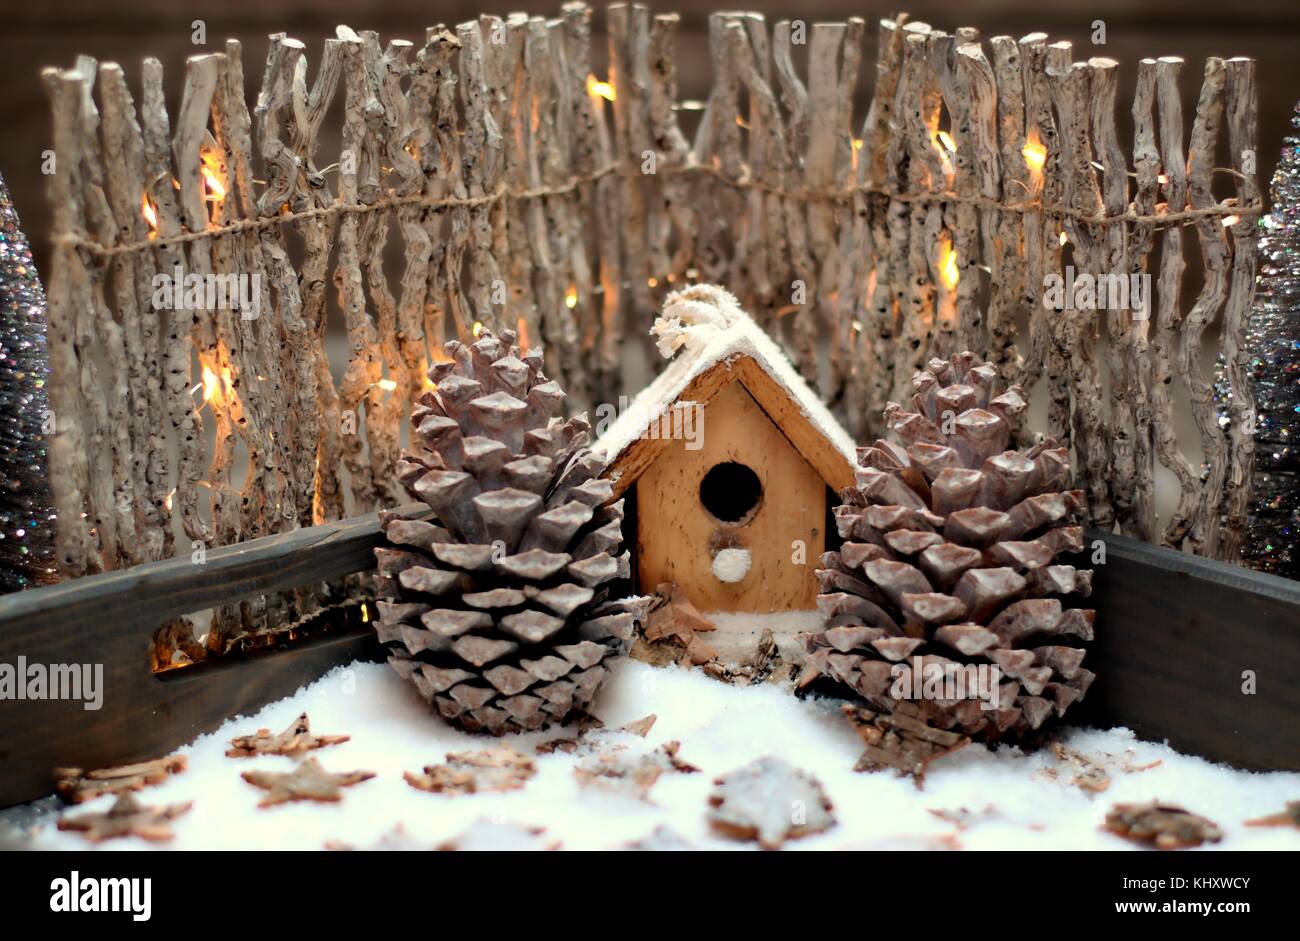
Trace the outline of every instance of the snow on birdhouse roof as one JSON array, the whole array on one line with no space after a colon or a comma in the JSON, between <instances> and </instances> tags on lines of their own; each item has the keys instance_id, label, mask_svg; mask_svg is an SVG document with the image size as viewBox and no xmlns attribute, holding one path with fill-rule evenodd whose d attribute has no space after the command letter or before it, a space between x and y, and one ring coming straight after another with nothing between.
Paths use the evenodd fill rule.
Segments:
<instances>
[{"instance_id":1,"label":"snow on birdhouse roof","mask_svg":"<svg viewBox=\"0 0 1300 941\"><path fill-rule=\"evenodd\" d=\"M834 488L850 485L856 458L856 444L805 381L772 338L741 308L736 298L721 287L704 284L683 288L669 295L651 331L663 356L672 358L661 374L636 396L592 446L608 460L613 474L636 476L648 463L635 468L624 467L622 459L638 441L646 441L648 428L676 403L688 399L710 372L720 367L735 371L734 381L741 381L797 449ZM792 420L805 425L813 434L791 434ZM774 393L796 407L775 409ZM632 482L623 478L620 491Z\"/></svg>"}]
</instances>

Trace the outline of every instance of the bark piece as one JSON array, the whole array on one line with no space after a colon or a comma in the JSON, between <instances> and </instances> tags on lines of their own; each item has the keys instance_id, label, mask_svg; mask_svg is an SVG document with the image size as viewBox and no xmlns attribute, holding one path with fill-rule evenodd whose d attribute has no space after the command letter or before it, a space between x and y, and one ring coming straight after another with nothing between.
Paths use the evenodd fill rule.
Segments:
<instances>
[{"instance_id":1,"label":"bark piece","mask_svg":"<svg viewBox=\"0 0 1300 941\"><path fill-rule=\"evenodd\" d=\"M648 800L649 791L665 772L696 773L701 769L679 758L680 742L670 741L660 746L651 753L632 758L616 753L601 754L579 765L574 772L579 783L585 786L596 784L610 784L630 791L643 800Z\"/></svg>"},{"instance_id":2,"label":"bark piece","mask_svg":"<svg viewBox=\"0 0 1300 941\"><path fill-rule=\"evenodd\" d=\"M927 726L918 716L919 711L914 703L904 702L896 706L892 713L877 713L865 708L849 705L843 707L844 714L866 746L854 769L858 771L893 769L901 776L911 776L919 789L930 763L969 744L969 737Z\"/></svg>"},{"instance_id":3,"label":"bark piece","mask_svg":"<svg viewBox=\"0 0 1300 941\"><path fill-rule=\"evenodd\" d=\"M642 718L626 724L620 727L619 731L631 733L639 737L644 738L654 725L657 720L657 715L652 713Z\"/></svg>"},{"instance_id":4,"label":"bark piece","mask_svg":"<svg viewBox=\"0 0 1300 941\"><path fill-rule=\"evenodd\" d=\"M148 841L165 841L172 838L171 821L188 812L192 806L191 802L161 806L146 806L139 804L130 793L123 793L109 810L103 813L90 813L60 818L58 822L58 830L79 833L92 842L131 836L137 836Z\"/></svg>"},{"instance_id":5,"label":"bark piece","mask_svg":"<svg viewBox=\"0 0 1300 941\"><path fill-rule=\"evenodd\" d=\"M1093 793L1099 793L1107 790L1110 785L1110 778L1106 766L1097 760L1059 743L1053 743L1052 750L1059 761L1073 765L1079 770L1070 781L1082 790Z\"/></svg>"},{"instance_id":6,"label":"bark piece","mask_svg":"<svg viewBox=\"0 0 1300 941\"><path fill-rule=\"evenodd\" d=\"M1255 827L1291 827L1300 830L1300 801L1288 801L1283 811L1263 817L1245 821L1243 825Z\"/></svg>"},{"instance_id":7,"label":"bark piece","mask_svg":"<svg viewBox=\"0 0 1300 941\"><path fill-rule=\"evenodd\" d=\"M187 767L187 757L175 755L149 761L111 768L87 771L77 768L63 768L55 770L56 790L63 799L71 803L81 803L106 794L120 795L125 792L135 792L162 782L170 775L182 773Z\"/></svg>"},{"instance_id":8,"label":"bark piece","mask_svg":"<svg viewBox=\"0 0 1300 941\"><path fill-rule=\"evenodd\" d=\"M735 839L756 840L763 849L779 849L785 841L825 831L835 825L832 804L816 778L778 758L767 756L716 779L715 788L709 797L709 821L716 830Z\"/></svg>"},{"instance_id":9,"label":"bark piece","mask_svg":"<svg viewBox=\"0 0 1300 941\"><path fill-rule=\"evenodd\" d=\"M264 808L283 803L302 801L339 802L342 798L342 788L350 787L375 777L375 773L367 771L355 771L336 774L325 771L315 758L309 758L290 773L247 771L242 773L243 779L254 786L269 793L257 805Z\"/></svg>"},{"instance_id":10,"label":"bark piece","mask_svg":"<svg viewBox=\"0 0 1300 941\"><path fill-rule=\"evenodd\" d=\"M646 639L652 642L669 639L688 647L695 633L714 631L715 625L701 614L689 600L678 586L672 583L662 583L656 590L658 597L663 600L650 610L644 631Z\"/></svg>"},{"instance_id":11,"label":"bark piece","mask_svg":"<svg viewBox=\"0 0 1300 941\"><path fill-rule=\"evenodd\" d=\"M498 746L475 752L448 753L446 764L424 766L422 774L408 772L403 775L407 783L418 790L455 795L519 790L537 773L534 760L506 746Z\"/></svg>"},{"instance_id":12,"label":"bark piece","mask_svg":"<svg viewBox=\"0 0 1300 941\"><path fill-rule=\"evenodd\" d=\"M231 747L226 753L227 757L253 757L259 755L276 755L293 756L309 751L349 741L349 735L315 735L311 733L308 714L303 712L282 733L272 734L267 728L259 728L256 733L237 737L231 740Z\"/></svg>"},{"instance_id":13,"label":"bark piece","mask_svg":"<svg viewBox=\"0 0 1300 941\"><path fill-rule=\"evenodd\" d=\"M1104 828L1135 843L1148 844L1158 849L1175 849L1199 846L1207 842L1218 843L1222 838L1222 833L1216 824L1206 818L1194 814L1178 806L1155 801L1141 804L1116 804L1105 818Z\"/></svg>"}]
</instances>

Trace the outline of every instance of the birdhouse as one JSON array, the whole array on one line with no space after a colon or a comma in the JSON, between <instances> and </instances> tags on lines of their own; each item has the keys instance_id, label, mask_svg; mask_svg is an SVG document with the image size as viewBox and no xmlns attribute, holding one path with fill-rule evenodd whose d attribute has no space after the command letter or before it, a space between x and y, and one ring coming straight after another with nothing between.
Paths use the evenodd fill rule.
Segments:
<instances>
[{"instance_id":1,"label":"birdhouse","mask_svg":"<svg viewBox=\"0 0 1300 941\"><path fill-rule=\"evenodd\" d=\"M853 484L853 442L773 342L726 291L710 286L694 286L670 296L654 329L661 353L672 358L664 371L601 432L595 447L606 456L615 494L625 496L629 520L634 522L633 575L641 592L652 593L661 583L673 582L700 611L762 613L814 610L817 589L814 571L834 529L830 510L840 489Z\"/></svg>"}]
</instances>

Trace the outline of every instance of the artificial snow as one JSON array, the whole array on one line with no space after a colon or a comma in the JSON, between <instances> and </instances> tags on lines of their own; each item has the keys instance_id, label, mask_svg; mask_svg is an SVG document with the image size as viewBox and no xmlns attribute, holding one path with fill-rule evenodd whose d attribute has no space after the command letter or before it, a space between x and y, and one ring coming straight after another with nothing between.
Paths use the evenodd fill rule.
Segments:
<instances>
[{"instance_id":1,"label":"artificial snow","mask_svg":"<svg viewBox=\"0 0 1300 941\"><path fill-rule=\"evenodd\" d=\"M753 358L784 390L817 430L854 465L857 446L777 345L741 308L736 298L721 287L700 284L681 289L666 297L662 314L652 329L661 354L673 357L663 372L627 405L593 445L593 449L612 461L665 414L692 379L719 363L744 355Z\"/></svg>"},{"instance_id":2,"label":"artificial snow","mask_svg":"<svg viewBox=\"0 0 1300 941\"><path fill-rule=\"evenodd\" d=\"M1138 741L1128 730L1068 730L1061 735L1066 745L1112 766L1110 789L1096 796L1070 784L1075 769L1046 750L1028 755L1013 747L972 746L932 764L923 790L889 772L854 773L860 743L838 711L838 700L798 700L778 684L734 688L685 667L658 668L626 660L602 690L593 709L610 730L653 712L659 719L644 739L617 730L587 734L591 748L536 756L538 775L516 792L450 796L417 791L401 775L444 760L446 752L483 749L499 741L458 732L439 719L387 665L360 663L337 669L296 694L180 749L189 759L188 770L136 795L145 804L194 801L194 809L174 822L175 838L164 849L319 849L327 847L434 847L457 837L482 819L474 834L519 832L518 827L545 827L537 845L561 844L566 849L618 848L632 843L717 849L754 847L716 836L707 825L707 799L713 779L764 755L775 755L817 776L832 801L837 824L828 831L785 844L791 850L925 848L1130 849L1132 844L1099 828L1106 811L1115 803L1161 799L1213 819L1224 831L1221 849L1297 849L1300 833L1290 829L1243 827L1243 821L1277 812L1300 793L1300 773L1246 773L1177 753L1165 745ZM245 770L290 771L296 760L278 756L236 759L224 756L230 738L266 727L278 733L305 710L317 734L351 734L351 742L310 752L329 771L371 770L379 776L345 790L340 804L299 803L258 810L262 793L239 778ZM673 739L681 741L680 758L703 769L701 774L664 773L643 802L631 791L579 785L574 765L618 744L633 758ZM25 842L41 849L94 848L73 835L56 831L53 812L38 817ZM547 738L574 735L562 728L502 740L526 755ZM966 809L970 825L963 831L930 811L957 812ZM133 838L102 843L104 848L143 849L161 846ZM71 814L108 809L110 797L66 809ZM512 845L504 836L491 845Z\"/></svg>"},{"instance_id":3,"label":"artificial snow","mask_svg":"<svg viewBox=\"0 0 1300 941\"><path fill-rule=\"evenodd\" d=\"M712 572L719 581L730 584L739 583L748 573L752 564L752 556L750 550L742 548L733 548L720 549L712 560Z\"/></svg>"}]
</instances>

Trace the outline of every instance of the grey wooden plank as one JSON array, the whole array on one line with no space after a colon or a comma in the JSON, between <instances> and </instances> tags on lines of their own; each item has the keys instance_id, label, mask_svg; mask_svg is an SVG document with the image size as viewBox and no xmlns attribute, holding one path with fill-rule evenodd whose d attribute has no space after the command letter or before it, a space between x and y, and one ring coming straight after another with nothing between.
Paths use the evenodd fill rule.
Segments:
<instances>
[{"instance_id":1,"label":"grey wooden plank","mask_svg":"<svg viewBox=\"0 0 1300 941\"><path fill-rule=\"evenodd\" d=\"M165 561L0 598L0 663L57 664L102 664L103 707L87 711L82 701L0 700L0 806L32 799L52 790L52 768L63 766L102 767L163 755L227 720L288 695L338 664L381 655L371 630L365 629L244 655L232 655L215 662L156 676L150 671L149 654L154 630L169 619L210 606L374 568L373 549L381 537L376 513L363 517L264 538L208 552L206 565L192 565L188 558Z\"/></svg>"}]
</instances>

